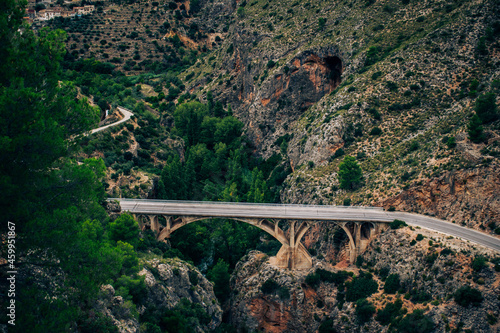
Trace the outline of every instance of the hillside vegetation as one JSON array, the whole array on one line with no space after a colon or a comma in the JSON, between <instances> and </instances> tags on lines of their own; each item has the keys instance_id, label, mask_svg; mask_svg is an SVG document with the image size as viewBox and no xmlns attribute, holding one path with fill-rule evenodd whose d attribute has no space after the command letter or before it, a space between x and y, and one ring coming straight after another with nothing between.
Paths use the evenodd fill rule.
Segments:
<instances>
[{"instance_id":1,"label":"hillside vegetation","mask_svg":"<svg viewBox=\"0 0 500 333\"><path fill-rule=\"evenodd\" d=\"M0 166L2 241L8 243L8 220L16 223L16 259L7 260L8 246L1 249L3 267L12 264L20 270L16 282L17 317L14 332L180 332L201 331L232 332L252 329L326 332L376 330L410 332L413 326L424 332L460 330L493 331L498 328L498 255L452 240L407 228L386 232L353 264L347 262L347 235L335 225L315 225L303 239L314 260L315 266L310 272L281 271L265 263L279 249L279 242L249 225L226 220L200 221L181 228L166 242L157 242L152 231L140 230L138 221L105 199L111 197L285 203L368 205L432 215L494 235L500 234L500 156L499 65L500 5L495 1L416 1L412 0L320 1L208 1L97 1L95 14L73 19L55 19L33 31L22 21L25 3L9 0L0 14ZM103 124L121 117L115 106L125 106L135 114L129 122L94 135L78 135L98 125L108 109L112 115ZM0 285L8 291L6 278ZM305 302L296 308L297 298ZM10 301L3 296L1 306Z\"/></svg>"}]
</instances>

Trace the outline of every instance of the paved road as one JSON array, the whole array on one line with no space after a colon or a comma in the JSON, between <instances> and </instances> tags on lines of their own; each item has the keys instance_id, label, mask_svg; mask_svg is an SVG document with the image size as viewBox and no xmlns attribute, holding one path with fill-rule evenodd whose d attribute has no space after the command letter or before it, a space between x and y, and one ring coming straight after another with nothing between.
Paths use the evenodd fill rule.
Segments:
<instances>
[{"instance_id":1,"label":"paved road","mask_svg":"<svg viewBox=\"0 0 500 333\"><path fill-rule=\"evenodd\" d=\"M382 208L374 207L295 205L211 202L179 201L124 199L108 199L120 201L122 211L141 214L176 215L218 217L231 217L264 218L332 221L358 221L391 222L395 219L400 219L412 225L429 229L476 243L500 252L500 239L438 219L423 215L401 212L386 212Z\"/></svg>"},{"instance_id":2,"label":"paved road","mask_svg":"<svg viewBox=\"0 0 500 333\"><path fill-rule=\"evenodd\" d=\"M133 114L131 111L122 107L118 106L118 110L122 113L124 117L120 120L111 124L94 129L89 132L92 134L101 131L110 127L118 125L125 122L129 120Z\"/></svg>"}]
</instances>

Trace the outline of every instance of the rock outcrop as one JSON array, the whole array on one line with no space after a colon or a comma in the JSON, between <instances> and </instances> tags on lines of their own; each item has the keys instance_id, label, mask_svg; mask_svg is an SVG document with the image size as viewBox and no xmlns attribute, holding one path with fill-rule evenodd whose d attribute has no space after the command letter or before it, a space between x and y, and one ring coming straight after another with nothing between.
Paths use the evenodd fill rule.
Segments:
<instances>
[{"instance_id":1,"label":"rock outcrop","mask_svg":"<svg viewBox=\"0 0 500 333\"><path fill-rule=\"evenodd\" d=\"M435 216L439 218L458 223L471 228L493 233L500 220L500 169L498 165L468 170L462 170L446 172L438 177L426 180L423 184L412 186L398 195L376 203L386 208L394 207L398 210L414 212Z\"/></svg>"},{"instance_id":2,"label":"rock outcrop","mask_svg":"<svg viewBox=\"0 0 500 333\"><path fill-rule=\"evenodd\" d=\"M139 333L139 326L138 316L152 309L158 313L173 309L184 299L193 304L199 304L210 318L210 322L205 325L201 323L191 328L194 332L205 332L215 329L222 321L222 310L214 294L212 284L193 266L178 259L152 259L146 261L143 268L137 275L143 276L146 289L145 294L137 304L124 300L122 296L117 296L114 288L110 285L102 285L100 297L95 306L96 311L111 319L116 327L118 327L120 333Z\"/></svg>"}]
</instances>

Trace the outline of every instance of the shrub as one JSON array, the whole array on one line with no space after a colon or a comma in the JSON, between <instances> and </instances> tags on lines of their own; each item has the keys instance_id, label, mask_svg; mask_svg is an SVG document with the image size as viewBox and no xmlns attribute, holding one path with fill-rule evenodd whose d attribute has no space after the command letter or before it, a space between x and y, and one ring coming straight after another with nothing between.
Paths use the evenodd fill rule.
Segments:
<instances>
[{"instance_id":1,"label":"shrub","mask_svg":"<svg viewBox=\"0 0 500 333\"><path fill-rule=\"evenodd\" d=\"M366 110L366 112L373 116L373 117L375 120L379 120L381 119L381 115L379 111L374 107L372 107Z\"/></svg>"},{"instance_id":2,"label":"shrub","mask_svg":"<svg viewBox=\"0 0 500 333\"><path fill-rule=\"evenodd\" d=\"M229 283L230 279L229 268L229 264L222 259L220 257L217 263L208 273L207 276L210 281L214 282L214 292L216 296L222 303L226 301L229 297L230 293Z\"/></svg>"},{"instance_id":3,"label":"shrub","mask_svg":"<svg viewBox=\"0 0 500 333\"><path fill-rule=\"evenodd\" d=\"M334 323L332 319L328 319L324 321L323 321L319 327L318 330L319 333L337 333L337 330L333 327Z\"/></svg>"},{"instance_id":4,"label":"shrub","mask_svg":"<svg viewBox=\"0 0 500 333\"><path fill-rule=\"evenodd\" d=\"M381 129L378 127L374 127L370 132L369 134L374 136L378 136L378 135L382 134L382 129Z\"/></svg>"},{"instance_id":5,"label":"shrub","mask_svg":"<svg viewBox=\"0 0 500 333\"><path fill-rule=\"evenodd\" d=\"M97 312L94 316L81 315L78 319L78 328L80 332L84 333L91 332L119 333L118 327L114 325L113 320L105 315Z\"/></svg>"},{"instance_id":6,"label":"shrub","mask_svg":"<svg viewBox=\"0 0 500 333\"><path fill-rule=\"evenodd\" d=\"M305 283L313 288L316 288L319 284L321 281L320 277L318 274L314 273L311 273L306 276Z\"/></svg>"},{"instance_id":7,"label":"shrub","mask_svg":"<svg viewBox=\"0 0 500 333\"><path fill-rule=\"evenodd\" d=\"M416 238L416 241L420 241L424 239L424 236L422 234L418 234Z\"/></svg>"},{"instance_id":8,"label":"shrub","mask_svg":"<svg viewBox=\"0 0 500 333\"><path fill-rule=\"evenodd\" d=\"M399 290L400 286L400 279L399 274L392 274L388 276L384 286L384 290L385 292L390 294L394 294Z\"/></svg>"},{"instance_id":9,"label":"shrub","mask_svg":"<svg viewBox=\"0 0 500 333\"><path fill-rule=\"evenodd\" d=\"M271 294L277 291L279 287L279 284L275 281L272 279L268 279L263 283L261 287L261 291L266 294Z\"/></svg>"},{"instance_id":10,"label":"shrub","mask_svg":"<svg viewBox=\"0 0 500 333\"><path fill-rule=\"evenodd\" d=\"M313 273L311 273L306 276L305 283L314 288L321 282L333 283L337 285L342 285L351 273L344 271L340 271L336 273L332 272L322 269L318 269Z\"/></svg>"},{"instance_id":11,"label":"shrub","mask_svg":"<svg viewBox=\"0 0 500 333\"><path fill-rule=\"evenodd\" d=\"M378 274L381 279L384 280L386 279L390 272L390 268L389 266L385 266L381 268Z\"/></svg>"},{"instance_id":12,"label":"shrub","mask_svg":"<svg viewBox=\"0 0 500 333\"><path fill-rule=\"evenodd\" d=\"M378 72L373 73L371 77L372 80L377 80L382 74L382 72L380 71L376 71Z\"/></svg>"},{"instance_id":13,"label":"shrub","mask_svg":"<svg viewBox=\"0 0 500 333\"><path fill-rule=\"evenodd\" d=\"M455 137L451 137L447 140L446 144L450 149L455 148L457 144L456 145L456 141Z\"/></svg>"},{"instance_id":14,"label":"shrub","mask_svg":"<svg viewBox=\"0 0 500 333\"><path fill-rule=\"evenodd\" d=\"M402 306L403 303L401 299L398 298L394 303L387 303L385 307L383 309L379 310L375 319L383 325L387 325L393 322L396 318L396 317L400 315Z\"/></svg>"},{"instance_id":15,"label":"shrub","mask_svg":"<svg viewBox=\"0 0 500 333\"><path fill-rule=\"evenodd\" d=\"M290 298L290 294L289 290L286 286L282 286L277 290L277 294L278 296L281 300L285 300Z\"/></svg>"},{"instance_id":16,"label":"shrub","mask_svg":"<svg viewBox=\"0 0 500 333\"><path fill-rule=\"evenodd\" d=\"M319 18L318 21L318 30L323 30L325 26L326 23L326 19L324 18Z\"/></svg>"},{"instance_id":17,"label":"shrub","mask_svg":"<svg viewBox=\"0 0 500 333\"><path fill-rule=\"evenodd\" d=\"M339 149L335 151L334 156L334 158L340 157L340 156L344 155L344 150L341 148L339 148Z\"/></svg>"},{"instance_id":18,"label":"shrub","mask_svg":"<svg viewBox=\"0 0 500 333\"><path fill-rule=\"evenodd\" d=\"M276 63L272 60L269 60L267 64L267 68L272 68L274 67Z\"/></svg>"},{"instance_id":19,"label":"shrub","mask_svg":"<svg viewBox=\"0 0 500 333\"><path fill-rule=\"evenodd\" d=\"M362 256L360 255L359 255L356 260L356 265L359 269L363 264L364 260Z\"/></svg>"},{"instance_id":20,"label":"shrub","mask_svg":"<svg viewBox=\"0 0 500 333\"><path fill-rule=\"evenodd\" d=\"M437 252L435 252L431 254L426 256L425 259L426 263L430 266L432 266L439 255Z\"/></svg>"},{"instance_id":21,"label":"shrub","mask_svg":"<svg viewBox=\"0 0 500 333\"><path fill-rule=\"evenodd\" d=\"M188 273L189 280L192 285L197 285L199 281L198 273L197 272L193 270L189 270Z\"/></svg>"},{"instance_id":22,"label":"shrub","mask_svg":"<svg viewBox=\"0 0 500 333\"><path fill-rule=\"evenodd\" d=\"M416 303L422 303L430 301L432 298L432 296L428 293L424 291L416 289L412 289L410 293L411 297L411 300Z\"/></svg>"},{"instance_id":23,"label":"shrub","mask_svg":"<svg viewBox=\"0 0 500 333\"><path fill-rule=\"evenodd\" d=\"M407 315L398 323L397 327L399 332L414 333L423 333L432 332L434 327L434 322L428 317L424 315L423 310L418 309Z\"/></svg>"},{"instance_id":24,"label":"shrub","mask_svg":"<svg viewBox=\"0 0 500 333\"><path fill-rule=\"evenodd\" d=\"M486 315L487 322L491 325L495 325L498 321L498 319L495 315L488 313Z\"/></svg>"},{"instance_id":25,"label":"shrub","mask_svg":"<svg viewBox=\"0 0 500 333\"><path fill-rule=\"evenodd\" d=\"M383 55L383 51L381 47L377 46L373 46L368 49L366 56L365 62L365 66L370 66L376 63L381 59Z\"/></svg>"},{"instance_id":26,"label":"shrub","mask_svg":"<svg viewBox=\"0 0 500 333\"><path fill-rule=\"evenodd\" d=\"M353 279L353 281L349 283L346 283L346 301L356 301L359 299L368 297L372 294L378 290L378 283L372 279L372 275L369 273L365 273L361 272L359 276Z\"/></svg>"},{"instance_id":27,"label":"shrub","mask_svg":"<svg viewBox=\"0 0 500 333\"><path fill-rule=\"evenodd\" d=\"M479 96L476 101L475 108L476 113L479 117L483 124L489 123L494 121L498 119L498 117L495 94L491 92L484 94Z\"/></svg>"},{"instance_id":28,"label":"shrub","mask_svg":"<svg viewBox=\"0 0 500 333\"><path fill-rule=\"evenodd\" d=\"M405 222L401 220L395 219L394 221L390 223L390 228L393 229L397 229L408 226L407 225L406 222Z\"/></svg>"},{"instance_id":29,"label":"shrub","mask_svg":"<svg viewBox=\"0 0 500 333\"><path fill-rule=\"evenodd\" d=\"M487 261L485 257L481 256L476 256L472 262L472 265L471 265L474 271L478 272L482 270L483 268L487 266Z\"/></svg>"},{"instance_id":30,"label":"shrub","mask_svg":"<svg viewBox=\"0 0 500 333\"><path fill-rule=\"evenodd\" d=\"M124 275L117 279L113 286L117 291L117 295L121 296L126 300L133 300L134 303L139 303L144 299L147 294L147 290L145 282L145 276L139 276L136 278Z\"/></svg>"},{"instance_id":31,"label":"shrub","mask_svg":"<svg viewBox=\"0 0 500 333\"><path fill-rule=\"evenodd\" d=\"M444 248L440 253L441 256L446 256L453 253L453 251L452 250L448 248Z\"/></svg>"},{"instance_id":32,"label":"shrub","mask_svg":"<svg viewBox=\"0 0 500 333\"><path fill-rule=\"evenodd\" d=\"M392 92L396 91L398 90L398 86L397 83L391 81L387 81L386 84L387 88Z\"/></svg>"},{"instance_id":33,"label":"shrub","mask_svg":"<svg viewBox=\"0 0 500 333\"><path fill-rule=\"evenodd\" d=\"M456 291L454 295L455 302L460 305L464 307L467 307L472 304L473 306L477 306L483 301L483 297L480 291L469 286L463 286Z\"/></svg>"},{"instance_id":34,"label":"shrub","mask_svg":"<svg viewBox=\"0 0 500 333\"><path fill-rule=\"evenodd\" d=\"M369 321L375 312L376 311L374 305L370 302L365 299L361 299L356 302L356 304L355 313L358 321L362 324L363 324Z\"/></svg>"}]
</instances>

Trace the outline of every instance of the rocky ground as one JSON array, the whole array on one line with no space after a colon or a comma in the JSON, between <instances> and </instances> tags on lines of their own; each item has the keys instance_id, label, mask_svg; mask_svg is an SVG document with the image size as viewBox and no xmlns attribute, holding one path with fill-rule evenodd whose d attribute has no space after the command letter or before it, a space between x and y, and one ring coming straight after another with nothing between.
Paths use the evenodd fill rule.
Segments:
<instances>
[{"instance_id":1,"label":"rocky ground","mask_svg":"<svg viewBox=\"0 0 500 333\"><path fill-rule=\"evenodd\" d=\"M210 318L209 324L205 324L196 320L192 320L190 329L195 332L205 332L215 329L222 321L222 310L213 291L213 285L192 265L177 259L167 259L151 258L143 262L143 268L137 275L144 278L145 288L142 292L140 301L135 304L116 294L112 285L102 285L100 297L95 307L96 311L110 318L121 333L132 333L141 332L147 329L139 325L139 316L151 313L160 319L165 311L175 309L181 301L191 304L200 305Z\"/></svg>"},{"instance_id":2,"label":"rocky ground","mask_svg":"<svg viewBox=\"0 0 500 333\"><path fill-rule=\"evenodd\" d=\"M378 284L378 290L367 298L379 312L388 303L401 299L404 313L411 313L417 309L422 309L424 313L433 323L433 333L460 329L473 332L496 332L499 324L493 319L499 316L500 273L498 263L496 271L492 262L496 254L482 248L434 232L406 227L402 229L387 231L374 241L362 257L359 267L349 266L335 258L315 259L313 268L308 271L291 271L279 269L269 264L267 256L256 251L251 252L238 264L232 277L233 293L229 312L232 324L242 331L262 330L268 332L314 332L321 326L325 329L326 325L338 332L386 332L390 328L376 320L376 314L365 323L359 323L356 314L356 302L346 302L341 305L339 294L343 292L335 283L322 282L314 288L306 283L307 276L320 268L332 272L347 270L357 277L362 272L373 274L373 278ZM458 305L454 297L455 292L465 284L479 290L484 298L478 306L470 305L466 307ZM387 275L398 274L401 288L394 295L384 291ZM493 259L480 269L473 269L473 259L482 256ZM270 291L264 286L268 280L274 281L275 287Z\"/></svg>"}]
</instances>

